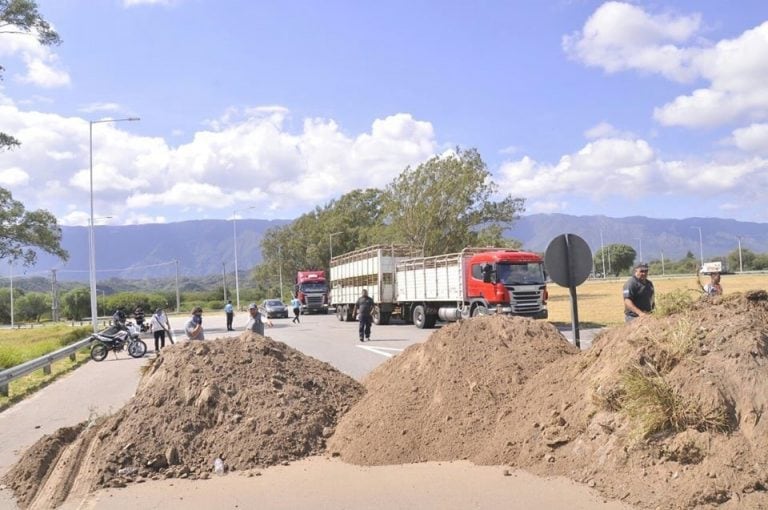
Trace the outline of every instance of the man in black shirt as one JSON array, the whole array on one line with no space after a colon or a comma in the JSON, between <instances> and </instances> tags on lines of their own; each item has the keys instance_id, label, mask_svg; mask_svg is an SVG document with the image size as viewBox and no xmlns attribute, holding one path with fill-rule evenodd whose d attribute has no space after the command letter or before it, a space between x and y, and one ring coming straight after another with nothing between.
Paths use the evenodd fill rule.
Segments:
<instances>
[{"instance_id":1,"label":"man in black shirt","mask_svg":"<svg viewBox=\"0 0 768 510\"><path fill-rule=\"evenodd\" d=\"M651 281L647 279L648 271L648 264L641 263L634 267L634 275L629 278L624 285L623 290L623 294L625 309L625 322L628 322L639 316L647 315L655 308L654 295L654 287Z\"/></svg>"},{"instance_id":2,"label":"man in black shirt","mask_svg":"<svg viewBox=\"0 0 768 510\"><path fill-rule=\"evenodd\" d=\"M367 290L363 288L361 297L356 301L355 309L359 322L359 339L362 343L365 339L370 341L370 335L372 320L372 314L374 306L374 302L372 298L368 296Z\"/></svg>"}]
</instances>

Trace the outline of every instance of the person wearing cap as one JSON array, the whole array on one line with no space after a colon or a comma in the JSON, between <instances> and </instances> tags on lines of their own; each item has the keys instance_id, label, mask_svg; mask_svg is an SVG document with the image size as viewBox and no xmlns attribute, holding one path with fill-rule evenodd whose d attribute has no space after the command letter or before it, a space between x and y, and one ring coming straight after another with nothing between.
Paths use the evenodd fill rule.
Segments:
<instances>
[{"instance_id":1,"label":"person wearing cap","mask_svg":"<svg viewBox=\"0 0 768 510\"><path fill-rule=\"evenodd\" d=\"M170 337L170 325L167 317L162 308L157 308L150 321L150 326L153 332L155 347L155 354L159 353L161 349L165 347L165 342L166 330L169 335L169 339L172 344L174 343L172 337Z\"/></svg>"},{"instance_id":2,"label":"person wearing cap","mask_svg":"<svg viewBox=\"0 0 768 510\"><path fill-rule=\"evenodd\" d=\"M185 331L189 340L204 340L204 332L202 324L202 308L198 306L193 309L192 315L185 325Z\"/></svg>"},{"instance_id":3,"label":"person wearing cap","mask_svg":"<svg viewBox=\"0 0 768 510\"><path fill-rule=\"evenodd\" d=\"M245 330L254 332L264 337L264 318L258 307L255 303L251 303L248 308L250 316L250 318L246 325ZM271 327L273 324L267 317L266 324Z\"/></svg>"},{"instance_id":4,"label":"person wearing cap","mask_svg":"<svg viewBox=\"0 0 768 510\"><path fill-rule=\"evenodd\" d=\"M623 294L625 310L625 322L628 322L640 316L650 314L655 307L654 296L655 290L652 282L647 278L648 274L648 265L644 263L638 263L634 269L634 273L625 283L623 289Z\"/></svg>"}]
</instances>

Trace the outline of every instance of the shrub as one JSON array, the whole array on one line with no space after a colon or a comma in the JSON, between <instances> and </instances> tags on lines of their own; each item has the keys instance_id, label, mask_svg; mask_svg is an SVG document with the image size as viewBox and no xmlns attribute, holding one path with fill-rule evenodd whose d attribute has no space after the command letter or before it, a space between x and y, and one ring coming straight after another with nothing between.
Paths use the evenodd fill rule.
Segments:
<instances>
[{"instance_id":1,"label":"shrub","mask_svg":"<svg viewBox=\"0 0 768 510\"><path fill-rule=\"evenodd\" d=\"M693 302L692 291L688 289L676 289L667 293L660 294L656 300L656 306L655 313L661 316L667 316L686 311L690 309Z\"/></svg>"}]
</instances>

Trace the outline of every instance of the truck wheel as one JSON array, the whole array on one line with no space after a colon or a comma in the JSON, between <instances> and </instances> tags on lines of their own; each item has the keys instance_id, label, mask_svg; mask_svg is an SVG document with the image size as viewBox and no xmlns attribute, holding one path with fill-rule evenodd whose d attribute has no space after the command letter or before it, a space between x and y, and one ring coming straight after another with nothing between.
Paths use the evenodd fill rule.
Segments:
<instances>
[{"instance_id":1,"label":"truck wheel","mask_svg":"<svg viewBox=\"0 0 768 510\"><path fill-rule=\"evenodd\" d=\"M373 323L376 325L385 325L389 324L390 316L391 314L388 312L382 312L378 306L375 306L373 312Z\"/></svg>"},{"instance_id":2,"label":"truck wheel","mask_svg":"<svg viewBox=\"0 0 768 510\"><path fill-rule=\"evenodd\" d=\"M346 321L352 322L356 320L355 316L353 314L354 310L354 306L349 305L351 306L345 307L346 319Z\"/></svg>"},{"instance_id":3,"label":"truck wheel","mask_svg":"<svg viewBox=\"0 0 768 510\"><path fill-rule=\"evenodd\" d=\"M489 313L488 308L482 305L478 305L473 309L472 313L472 317L476 317L480 316L489 315Z\"/></svg>"},{"instance_id":4,"label":"truck wheel","mask_svg":"<svg viewBox=\"0 0 768 510\"><path fill-rule=\"evenodd\" d=\"M418 305L413 308L413 312L412 316L414 325L419 329L423 329L428 326L426 324L427 316L424 307L420 305Z\"/></svg>"},{"instance_id":5,"label":"truck wheel","mask_svg":"<svg viewBox=\"0 0 768 510\"><path fill-rule=\"evenodd\" d=\"M346 316L346 312L342 306L337 306L336 309L336 316L339 321L345 321Z\"/></svg>"},{"instance_id":6,"label":"truck wheel","mask_svg":"<svg viewBox=\"0 0 768 510\"><path fill-rule=\"evenodd\" d=\"M427 314L425 320L425 328L433 328L435 325L437 321L438 317L437 315L431 315Z\"/></svg>"},{"instance_id":7,"label":"truck wheel","mask_svg":"<svg viewBox=\"0 0 768 510\"><path fill-rule=\"evenodd\" d=\"M388 325L390 321L391 313L389 312L381 312L379 320L379 325Z\"/></svg>"}]
</instances>

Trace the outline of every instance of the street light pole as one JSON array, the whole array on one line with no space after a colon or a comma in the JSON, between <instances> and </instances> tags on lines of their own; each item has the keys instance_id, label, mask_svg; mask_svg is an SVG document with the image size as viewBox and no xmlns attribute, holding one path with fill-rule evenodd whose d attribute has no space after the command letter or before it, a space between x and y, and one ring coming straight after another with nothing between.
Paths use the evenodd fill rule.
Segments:
<instances>
[{"instance_id":1,"label":"street light pole","mask_svg":"<svg viewBox=\"0 0 768 510\"><path fill-rule=\"evenodd\" d=\"M281 303L283 300L283 288L282 269L282 265L281 246L279 246L278 248L278 252L279 274L280 293L280 297Z\"/></svg>"},{"instance_id":2,"label":"street light pole","mask_svg":"<svg viewBox=\"0 0 768 510\"><path fill-rule=\"evenodd\" d=\"M96 332L98 328L97 311L97 305L95 259L94 219L93 169L93 125L101 123L110 123L128 121L137 121L141 119L135 117L130 118L112 119L105 119L89 121L89 157L90 179L90 217L89 240L89 268L90 290L90 298L92 325L93 331Z\"/></svg>"},{"instance_id":3,"label":"street light pole","mask_svg":"<svg viewBox=\"0 0 768 510\"><path fill-rule=\"evenodd\" d=\"M601 254L603 279L607 278L606 277L605 251L604 247L603 236L603 232L601 228L600 230Z\"/></svg>"},{"instance_id":4,"label":"street light pole","mask_svg":"<svg viewBox=\"0 0 768 510\"><path fill-rule=\"evenodd\" d=\"M234 264L236 292L236 306L239 311L240 309L239 283L238 266L237 243L237 232L236 228L237 214L239 211L243 211L253 209L257 206L251 206L244 209L236 210L233 211L233 232L234 254Z\"/></svg>"},{"instance_id":5,"label":"street light pole","mask_svg":"<svg viewBox=\"0 0 768 510\"><path fill-rule=\"evenodd\" d=\"M736 239L738 239L739 261L739 272L743 274L743 266L742 251L741 238L740 236Z\"/></svg>"},{"instance_id":6,"label":"street light pole","mask_svg":"<svg viewBox=\"0 0 768 510\"><path fill-rule=\"evenodd\" d=\"M334 232L329 235L329 254L330 252L329 265L330 263L330 259L334 258L333 257L332 244L332 240L334 236L342 234L344 232Z\"/></svg>"},{"instance_id":7,"label":"street light pole","mask_svg":"<svg viewBox=\"0 0 768 510\"><path fill-rule=\"evenodd\" d=\"M703 249L703 243L702 230L700 226L693 226L690 228L693 228L698 229L699 233L700 255L700 260L701 266L702 268L704 264Z\"/></svg>"}]
</instances>

